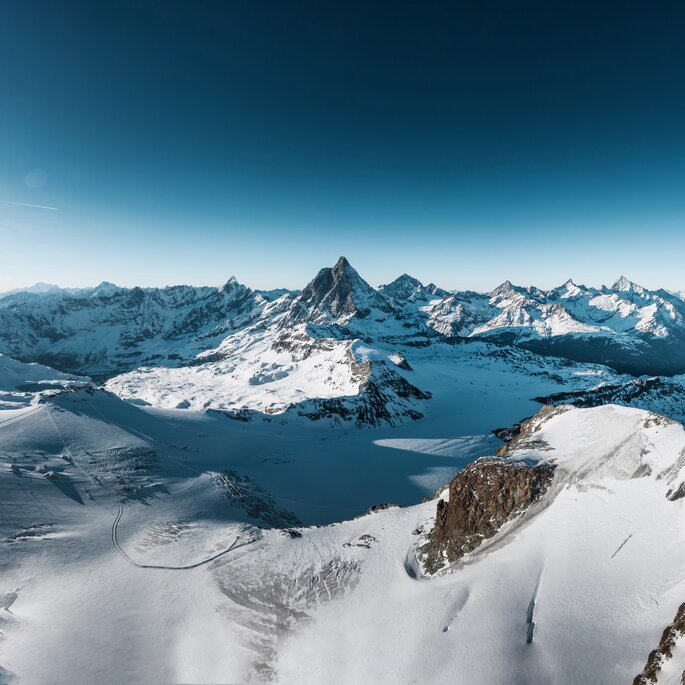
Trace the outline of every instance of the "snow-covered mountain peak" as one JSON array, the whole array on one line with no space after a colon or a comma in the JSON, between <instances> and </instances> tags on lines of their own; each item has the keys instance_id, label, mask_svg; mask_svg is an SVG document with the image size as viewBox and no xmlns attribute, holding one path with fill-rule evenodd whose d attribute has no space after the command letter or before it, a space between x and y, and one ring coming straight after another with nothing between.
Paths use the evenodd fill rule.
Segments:
<instances>
[{"instance_id":1,"label":"snow-covered mountain peak","mask_svg":"<svg viewBox=\"0 0 685 685\"><path fill-rule=\"evenodd\" d=\"M425 285L417 279L406 273L404 273L389 284L380 286L379 292L397 303L402 304L413 302L427 302L435 299L447 297L449 293L432 283Z\"/></svg>"},{"instance_id":2,"label":"snow-covered mountain peak","mask_svg":"<svg viewBox=\"0 0 685 685\"><path fill-rule=\"evenodd\" d=\"M406 273L404 273L388 284L380 286L379 290L392 292L399 289L412 288L424 288L423 284L417 279Z\"/></svg>"},{"instance_id":3,"label":"snow-covered mountain peak","mask_svg":"<svg viewBox=\"0 0 685 685\"><path fill-rule=\"evenodd\" d=\"M3 297L19 293L42 294L57 292L61 290L60 286L43 282L38 282L32 286L24 288L17 288L0 294L0 298Z\"/></svg>"},{"instance_id":4,"label":"snow-covered mountain peak","mask_svg":"<svg viewBox=\"0 0 685 685\"><path fill-rule=\"evenodd\" d=\"M218 288L218 291L230 299L235 299L240 298L252 293L251 289L237 281L236 276L231 276L228 281Z\"/></svg>"},{"instance_id":5,"label":"snow-covered mountain peak","mask_svg":"<svg viewBox=\"0 0 685 685\"><path fill-rule=\"evenodd\" d=\"M621 275L611 286L611 290L615 291L633 293L640 294L644 294L648 291L644 287L629 280L625 276Z\"/></svg>"},{"instance_id":6,"label":"snow-covered mountain peak","mask_svg":"<svg viewBox=\"0 0 685 685\"><path fill-rule=\"evenodd\" d=\"M516 288L511 281L507 279L488 294L491 298L516 292Z\"/></svg>"},{"instance_id":7,"label":"snow-covered mountain peak","mask_svg":"<svg viewBox=\"0 0 685 685\"><path fill-rule=\"evenodd\" d=\"M561 285L549 291L546 295L549 299L574 299L586 296L591 292L595 292L583 285L576 284L571 277Z\"/></svg>"},{"instance_id":8,"label":"snow-covered mountain peak","mask_svg":"<svg viewBox=\"0 0 685 685\"><path fill-rule=\"evenodd\" d=\"M94 288L90 293L91 297L109 298L117 293L122 289L120 287L110 282L106 281L102 281L99 285Z\"/></svg>"}]
</instances>

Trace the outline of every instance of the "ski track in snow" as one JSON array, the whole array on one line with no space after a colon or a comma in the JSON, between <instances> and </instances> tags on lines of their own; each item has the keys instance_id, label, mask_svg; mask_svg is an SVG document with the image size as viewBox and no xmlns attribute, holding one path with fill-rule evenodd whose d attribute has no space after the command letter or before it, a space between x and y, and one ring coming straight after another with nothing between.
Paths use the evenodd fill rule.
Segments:
<instances>
[{"instance_id":1,"label":"ski track in snow","mask_svg":"<svg viewBox=\"0 0 685 685\"><path fill-rule=\"evenodd\" d=\"M240 537L239 535L230 546L223 550L209 557L188 565L180 566L149 564L143 564L138 562L133 559L124 551L119 542L117 536L118 526L121 520L124 508L120 505L116 516L112 524L112 542L114 547L121 556L131 565L143 569L155 569L177 571L189 570L198 568L207 564L239 548L254 543L254 539L245 541L239 543Z\"/></svg>"}]
</instances>

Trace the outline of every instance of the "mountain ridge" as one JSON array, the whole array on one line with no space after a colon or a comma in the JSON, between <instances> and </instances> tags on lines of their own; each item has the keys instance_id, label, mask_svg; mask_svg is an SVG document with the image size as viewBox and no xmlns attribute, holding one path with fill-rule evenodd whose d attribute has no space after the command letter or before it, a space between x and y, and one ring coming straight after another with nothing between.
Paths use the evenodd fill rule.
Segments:
<instances>
[{"instance_id":1,"label":"mountain ridge","mask_svg":"<svg viewBox=\"0 0 685 685\"><path fill-rule=\"evenodd\" d=\"M195 357L216 347L223 339L258 321L268 328L278 315L282 330L305 323L313 335L373 341L386 338L405 339L420 336L454 339L487 339L498 344L513 345L582 362L605 363L619 371L636 375L685 373L685 299L664 290L649 290L621 276L611 287L594 288L575 284L571 279L547 292L534 286L517 286L507 280L487 294L473 291L448 292L432 284L425 285L405 272L389 284L374 288L341 256L334 266L322 268L300 292L288 290L258 291L239 283L233 276L220 286L168 286L164 288L124 288L105 282L88 289L41 289L37 292L22 291L0 296L0 351L22 361L37 361L71 373L113 374L142 365L176 366L191 363Z\"/></svg>"}]
</instances>

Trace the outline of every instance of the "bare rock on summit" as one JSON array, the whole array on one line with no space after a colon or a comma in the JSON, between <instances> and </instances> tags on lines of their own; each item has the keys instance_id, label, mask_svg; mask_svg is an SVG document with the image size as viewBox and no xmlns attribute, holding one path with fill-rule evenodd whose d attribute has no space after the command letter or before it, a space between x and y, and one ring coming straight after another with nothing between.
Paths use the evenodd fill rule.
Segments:
<instances>
[{"instance_id":1,"label":"bare rock on summit","mask_svg":"<svg viewBox=\"0 0 685 685\"><path fill-rule=\"evenodd\" d=\"M335 318L354 316L362 318L366 316L374 309L389 314L393 312L393 308L389 301L362 279L346 258L341 256L333 268L322 268L316 276L303 290L293 303L291 320L316 320L320 318Z\"/></svg>"}]
</instances>

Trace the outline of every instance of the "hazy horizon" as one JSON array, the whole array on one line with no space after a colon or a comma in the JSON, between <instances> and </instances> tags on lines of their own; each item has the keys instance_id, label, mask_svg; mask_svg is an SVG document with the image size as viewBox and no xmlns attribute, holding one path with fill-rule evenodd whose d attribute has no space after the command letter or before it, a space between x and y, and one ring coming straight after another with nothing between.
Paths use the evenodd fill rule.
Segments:
<instances>
[{"instance_id":1,"label":"hazy horizon","mask_svg":"<svg viewBox=\"0 0 685 685\"><path fill-rule=\"evenodd\" d=\"M38 2L9 4L0 27L0 92L6 93L0 115L0 292L42 281L69 286L91 285L106 280L125 285L220 284L231 275L258 288L302 287L317 270L345 254L371 284L385 283L404 271L451 289L487 290L506 279L548 288L572 278L598 285L624 274L650 288L685 289L680 258L685 245L685 45L680 34L685 8L674 4L649 13L638 3L499 3L487 8L445 2L424 8L409 2L361 4L180 3L139 0L111 4Z\"/></svg>"},{"instance_id":2,"label":"hazy horizon","mask_svg":"<svg viewBox=\"0 0 685 685\"><path fill-rule=\"evenodd\" d=\"M320 269L333 266L339 257L347 258L345 254L326 263L314 268L308 275L303 273L303 279L296 285L273 284L266 286L249 282L232 273L217 281L187 280L179 280L171 282L148 283L134 282L119 282L105 278L96 282L60 283L42 280L22 284L9 288L0 289L0 295L15 291L27 290L39 286L57 287L64 289L94 288L104 283L110 283L116 286L126 288L138 287L149 288L160 288L176 286L211 287L219 287L224 284L231 278L235 278L238 282L255 290L265 290L284 289L296 291L301 289L311 281ZM595 288L610 287L622 277L650 290L665 289L674 292L682 292L685 288L665 288L660 285L654 285L632 278L628 274L620 273L613 277L605 279L601 282L587 282L572 276L568 276L554 282L544 283L520 281L505 276L485 288L477 288L466 285L462 287L452 287L429 277L421 277L411 270L400 270L393 276L378 282L369 279L363 271L358 268L355 261L348 258L350 264L374 289L387 284L404 274L415 277L425 285L430 283L452 292L469 290L483 293L490 292L507 280L520 287L536 287L542 290L549 290L562 285L570 279L577 285Z\"/></svg>"}]
</instances>

